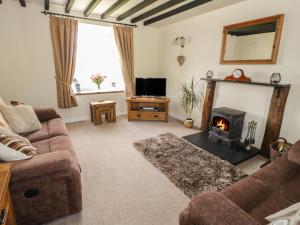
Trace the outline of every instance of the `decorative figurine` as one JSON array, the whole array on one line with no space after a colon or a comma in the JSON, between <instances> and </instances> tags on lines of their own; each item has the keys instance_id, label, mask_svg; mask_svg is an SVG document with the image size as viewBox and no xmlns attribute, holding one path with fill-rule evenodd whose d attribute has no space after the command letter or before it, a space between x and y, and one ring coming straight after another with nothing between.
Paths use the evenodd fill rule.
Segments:
<instances>
[{"instance_id":1,"label":"decorative figurine","mask_svg":"<svg viewBox=\"0 0 300 225\"><path fill-rule=\"evenodd\" d=\"M76 78L74 78L73 82L75 86L76 90L76 92L80 92L81 91L80 86L80 84Z\"/></svg>"},{"instance_id":2,"label":"decorative figurine","mask_svg":"<svg viewBox=\"0 0 300 225\"><path fill-rule=\"evenodd\" d=\"M280 83L281 79L281 74L279 73L273 73L270 78L270 83L272 84L276 84Z\"/></svg>"},{"instance_id":3,"label":"decorative figurine","mask_svg":"<svg viewBox=\"0 0 300 225\"><path fill-rule=\"evenodd\" d=\"M206 78L208 79L212 79L214 74L213 75L213 71L212 70L208 70L206 74Z\"/></svg>"}]
</instances>

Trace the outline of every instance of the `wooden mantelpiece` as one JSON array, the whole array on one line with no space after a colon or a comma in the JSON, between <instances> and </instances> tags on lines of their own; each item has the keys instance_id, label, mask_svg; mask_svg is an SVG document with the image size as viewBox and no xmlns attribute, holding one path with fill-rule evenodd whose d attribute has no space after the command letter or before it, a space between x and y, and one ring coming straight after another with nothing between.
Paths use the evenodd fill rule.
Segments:
<instances>
[{"instance_id":1,"label":"wooden mantelpiece","mask_svg":"<svg viewBox=\"0 0 300 225\"><path fill-rule=\"evenodd\" d=\"M203 131L207 131L209 129L209 125L211 118L211 114L213 105L215 89L217 82L221 82L234 83L248 85L256 85L269 87L273 87L273 92L270 104L263 142L261 148L261 154L269 159L270 155L269 146L271 142L275 139L279 137L286 103L291 85L289 84L273 84L261 82L245 82L233 81L218 79L214 79L200 78L203 80L207 81L206 95L205 97L202 116L201 125L200 129Z\"/></svg>"}]
</instances>

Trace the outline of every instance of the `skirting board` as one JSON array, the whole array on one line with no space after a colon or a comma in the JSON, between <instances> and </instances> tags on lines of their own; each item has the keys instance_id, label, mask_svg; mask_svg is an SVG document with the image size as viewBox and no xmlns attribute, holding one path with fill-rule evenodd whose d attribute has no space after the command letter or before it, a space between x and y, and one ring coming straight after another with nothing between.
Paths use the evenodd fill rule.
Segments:
<instances>
[{"instance_id":1,"label":"skirting board","mask_svg":"<svg viewBox=\"0 0 300 225\"><path fill-rule=\"evenodd\" d=\"M90 120L90 116L85 116L83 117L77 117L67 118L63 118L63 119L65 123L72 123L79 122L88 121ZM127 114L127 112L120 112L115 114L118 116L128 115Z\"/></svg>"}]
</instances>

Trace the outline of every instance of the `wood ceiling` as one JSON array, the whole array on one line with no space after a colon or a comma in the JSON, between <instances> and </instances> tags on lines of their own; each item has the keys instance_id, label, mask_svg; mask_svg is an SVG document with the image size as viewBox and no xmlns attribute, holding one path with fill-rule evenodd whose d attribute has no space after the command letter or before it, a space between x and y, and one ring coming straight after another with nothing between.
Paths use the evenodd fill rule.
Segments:
<instances>
[{"instance_id":1,"label":"wood ceiling","mask_svg":"<svg viewBox=\"0 0 300 225\"><path fill-rule=\"evenodd\" d=\"M131 24L133 24L142 21L145 26L165 19L196 7L197 7L214 0L138 0L116 0L108 2L104 0L65 0L65 6L64 4L65 13L68 14L72 11L75 3L88 1L87 5L83 11L84 17L89 17L93 12L93 16L98 14L95 9L99 6L105 2L106 9L98 16L103 20L108 18L112 19L111 15L123 7L127 9L113 18L116 22L120 22L128 18ZM49 11L51 4L55 4L60 0L40 0L44 2L44 10ZM22 7L26 7L26 1L31 2L30 0L18 0ZM0 0L0 4L2 4L3 0ZM128 7L129 4L131 4L129 8Z\"/></svg>"}]
</instances>

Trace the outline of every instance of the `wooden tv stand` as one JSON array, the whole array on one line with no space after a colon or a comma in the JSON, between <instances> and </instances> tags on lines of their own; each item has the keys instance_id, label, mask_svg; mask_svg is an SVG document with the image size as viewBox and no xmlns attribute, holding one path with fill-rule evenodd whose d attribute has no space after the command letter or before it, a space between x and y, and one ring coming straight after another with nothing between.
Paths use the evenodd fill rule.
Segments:
<instances>
[{"instance_id":1,"label":"wooden tv stand","mask_svg":"<svg viewBox=\"0 0 300 225\"><path fill-rule=\"evenodd\" d=\"M168 122L168 107L170 100L168 97L129 97L128 99L127 97L128 111L128 121L139 120L144 120L163 121ZM142 107L155 107L158 109L156 110L143 110Z\"/></svg>"}]
</instances>

